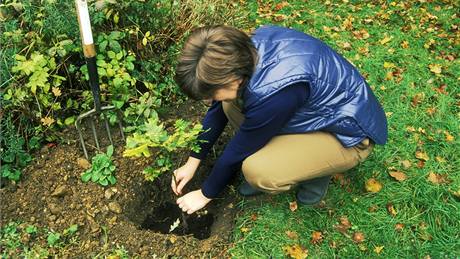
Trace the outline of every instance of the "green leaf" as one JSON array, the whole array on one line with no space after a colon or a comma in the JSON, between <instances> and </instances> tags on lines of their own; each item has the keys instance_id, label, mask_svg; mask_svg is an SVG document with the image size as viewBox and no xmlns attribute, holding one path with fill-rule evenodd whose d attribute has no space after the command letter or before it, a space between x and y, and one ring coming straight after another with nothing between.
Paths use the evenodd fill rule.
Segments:
<instances>
[{"instance_id":1,"label":"green leaf","mask_svg":"<svg viewBox=\"0 0 460 259\"><path fill-rule=\"evenodd\" d=\"M114 59L116 58L116 55L114 51L108 51L107 54L109 58Z\"/></svg>"},{"instance_id":2,"label":"green leaf","mask_svg":"<svg viewBox=\"0 0 460 259\"><path fill-rule=\"evenodd\" d=\"M47 238L47 241L49 246L53 246L56 245L56 244L59 240L61 236L61 234L59 233L50 233Z\"/></svg>"},{"instance_id":3,"label":"green leaf","mask_svg":"<svg viewBox=\"0 0 460 259\"><path fill-rule=\"evenodd\" d=\"M99 47L101 51L105 51L106 48L108 44L108 42L109 41L105 40L103 41L102 41L100 45L99 46Z\"/></svg>"},{"instance_id":4,"label":"green leaf","mask_svg":"<svg viewBox=\"0 0 460 259\"><path fill-rule=\"evenodd\" d=\"M99 183L103 186L107 186L108 184L108 180L105 178L99 181Z\"/></svg>"},{"instance_id":5,"label":"green leaf","mask_svg":"<svg viewBox=\"0 0 460 259\"><path fill-rule=\"evenodd\" d=\"M112 175L111 174L108 178L109 181L112 185L116 183L116 178Z\"/></svg>"},{"instance_id":6,"label":"green leaf","mask_svg":"<svg viewBox=\"0 0 460 259\"><path fill-rule=\"evenodd\" d=\"M91 176L91 181L95 182L99 182L98 181L102 175L101 174L99 171L95 171L97 172L93 172Z\"/></svg>"},{"instance_id":7,"label":"green leaf","mask_svg":"<svg viewBox=\"0 0 460 259\"><path fill-rule=\"evenodd\" d=\"M108 146L107 151L107 156L110 157L112 156L114 149L113 145L109 145L111 146Z\"/></svg>"},{"instance_id":8,"label":"green leaf","mask_svg":"<svg viewBox=\"0 0 460 259\"><path fill-rule=\"evenodd\" d=\"M92 174L91 176L91 172L88 171L86 172L81 176L81 180L84 182L88 182L91 178Z\"/></svg>"},{"instance_id":9,"label":"green leaf","mask_svg":"<svg viewBox=\"0 0 460 259\"><path fill-rule=\"evenodd\" d=\"M65 119L64 124L68 126L74 123L75 123L75 116L70 116L72 117L69 117Z\"/></svg>"}]
</instances>

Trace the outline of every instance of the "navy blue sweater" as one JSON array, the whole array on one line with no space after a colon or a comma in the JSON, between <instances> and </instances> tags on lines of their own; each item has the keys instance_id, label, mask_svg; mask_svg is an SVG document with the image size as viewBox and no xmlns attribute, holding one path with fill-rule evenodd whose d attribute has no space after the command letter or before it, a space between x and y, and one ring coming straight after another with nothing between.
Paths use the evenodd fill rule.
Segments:
<instances>
[{"instance_id":1,"label":"navy blue sweater","mask_svg":"<svg viewBox=\"0 0 460 259\"><path fill-rule=\"evenodd\" d=\"M308 96L308 88L305 83L298 83L290 86L270 97L255 109L245 111L245 119L238 131L228 144L220 157L215 164L209 176L204 182L202 186L202 191L205 196L209 198L215 198L219 193L229 182L234 174L239 171L243 160L256 152L269 142L283 127L294 114L297 109L304 104L305 100ZM205 158L215 142L223 131L228 121L226 115L224 114L221 102L214 102L208 111L202 122L203 129L208 131L203 133L199 136L199 140L205 140L200 144L201 148L199 153L192 152L191 156L201 160Z\"/></svg>"}]
</instances>

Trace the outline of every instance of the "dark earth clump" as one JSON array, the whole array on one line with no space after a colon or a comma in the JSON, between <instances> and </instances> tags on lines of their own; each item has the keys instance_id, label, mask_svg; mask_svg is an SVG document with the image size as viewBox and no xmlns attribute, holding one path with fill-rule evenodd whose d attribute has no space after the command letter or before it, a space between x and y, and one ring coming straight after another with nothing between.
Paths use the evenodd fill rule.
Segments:
<instances>
[{"instance_id":1,"label":"dark earth clump","mask_svg":"<svg viewBox=\"0 0 460 259\"><path fill-rule=\"evenodd\" d=\"M181 211L176 204L167 202L161 206L157 207L152 213L147 216L141 225L142 228L157 231L164 234L173 233L179 235L183 235L192 234L196 238L202 240L210 237L211 232L211 227L214 221L214 216L205 209L204 212L193 213L192 215L184 216L184 220L188 223L186 225L182 223L183 217ZM172 228L177 221L182 222L177 228Z\"/></svg>"},{"instance_id":2,"label":"dark earth clump","mask_svg":"<svg viewBox=\"0 0 460 259\"><path fill-rule=\"evenodd\" d=\"M63 133L67 143L46 145L34 155L35 159L23 172L22 179L16 184L10 182L0 189L0 204L1 216L0 223L3 227L10 222L16 221L61 233L72 224L78 224L77 242L56 251L58 257L90 257L106 255L121 245L128 251L130 256L150 257L155 256L176 256L190 258L200 258L204 256L219 257L225 256L230 244L236 210L235 205L237 196L233 187L227 188L218 199L213 200L206 208L193 216L187 216L188 230L184 232L182 222L171 234L169 231L171 224L165 222L162 228L150 229L161 216L153 212L176 213L169 217L173 222L182 216L175 204L175 197L170 188L171 174L166 173L152 182L145 181L142 170L153 163L155 157L143 158L126 158L122 156L124 144L118 138L113 159L116 169L117 184L105 187L91 182L83 183L80 178L86 167L75 129L71 128ZM208 159L202 165L192 181L186 187L186 191L198 189L203 180L211 170L215 152L211 152ZM189 103L177 108L171 109L188 115L185 119L198 122L204 112L202 108L196 108ZM172 124L176 118L183 117L176 114L166 114L166 124ZM188 154L185 152L176 156L174 161L179 165ZM216 150L222 150L225 142L221 140L216 145ZM29 248L34 245L33 240L28 240Z\"/></svg>"}]
</instances>

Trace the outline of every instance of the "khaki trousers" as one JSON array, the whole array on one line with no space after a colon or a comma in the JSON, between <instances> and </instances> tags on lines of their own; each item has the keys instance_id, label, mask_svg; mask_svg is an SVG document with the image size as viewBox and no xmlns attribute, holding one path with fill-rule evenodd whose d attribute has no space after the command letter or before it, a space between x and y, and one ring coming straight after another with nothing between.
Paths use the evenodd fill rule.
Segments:
<instances>
[{"instance_id":1,"label":"khaki trousers","mask_svg":"<svg viewBox=\"0 0 460 259\"><path fill-rule=\"evenodd\" d=\"M278 135L274 137L262 148L255 153L244 160L242 166L242 171L246 180L252 186L265 192L272 193L277 193L289 190L294 187L297 183L315 178L344 172L354 167L367 158L373 149L374 144L367 138L357 145L350 148L343 147L336 137L330 133L318 131L308 133L298 134ZM244 116L236 102L222 102L224 112L233 128L238 129L244 120Z\"/></svg>"}]
</instances>

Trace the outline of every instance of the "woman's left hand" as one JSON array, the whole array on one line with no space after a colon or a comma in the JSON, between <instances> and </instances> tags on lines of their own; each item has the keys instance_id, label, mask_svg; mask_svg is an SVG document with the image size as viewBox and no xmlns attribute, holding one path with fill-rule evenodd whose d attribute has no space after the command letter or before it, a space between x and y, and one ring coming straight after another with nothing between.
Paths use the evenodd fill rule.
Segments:
<instances>
[{"instance_id":1,"label":"woman's left hand","mask_svg":"<svg viewBox=\"0 0 460 259\"><path fill-rule=\"evenodd\" d=\"M188 193L185 195L177 199L176 203L178 204L179 208L181 208L183 212L187 212L187 214L191 214L207 205L211 200L203 195L201 189L200 189Z\"/></svg>"}]
</instances>

